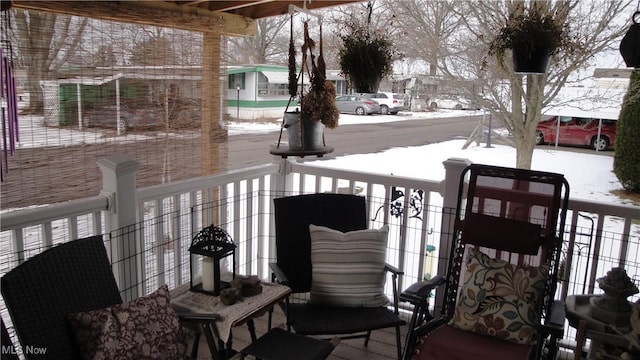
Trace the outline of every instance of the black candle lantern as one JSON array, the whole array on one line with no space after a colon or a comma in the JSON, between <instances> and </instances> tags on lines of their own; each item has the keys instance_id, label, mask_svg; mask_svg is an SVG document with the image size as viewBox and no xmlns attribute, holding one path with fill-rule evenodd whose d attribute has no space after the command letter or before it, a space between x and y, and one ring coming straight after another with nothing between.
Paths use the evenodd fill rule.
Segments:
<instances>
[{"instance_id":1,"label":"black candle lantern","mask_svg":"<svg viewBox=\"0 0 640 360\"><path fill-rule=\"evenodd\" d=\"M220 281L220 260L231 255L233 259L233 277L235 277L235 270L236 264L235 251L236 247L230 235L224 230L218 227L211 225L198 232L193 239L189 249L190 255L190 260L191 290L202 292L218 296L221 289L229 286L229 283ZM193 254L202 256L202 282L194 285L194 258L198 258Z\"/></svg>"}]
</instances>

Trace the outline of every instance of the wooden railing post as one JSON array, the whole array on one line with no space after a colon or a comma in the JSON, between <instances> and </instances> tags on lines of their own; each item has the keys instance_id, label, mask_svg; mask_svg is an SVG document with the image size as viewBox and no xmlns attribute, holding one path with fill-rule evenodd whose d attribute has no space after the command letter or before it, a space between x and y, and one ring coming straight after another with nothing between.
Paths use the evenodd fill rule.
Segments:
<instances>
[{"instance_id":1,"label":"wooden railing post","mask_svg":"<svg viewBox=\"0 0 640 360\"><path fill-rule=\"evenodd\" d=\"M138 249L138 233L133 226L138 222L137 215L138 198L135 183L135 173L138 167L138 162L124 155L113 155L96 161L102 172L103 187L101 194L109 197L109 210L105 212L105 228L111 235L110 247L109 251L115 277L125 301L136 298L139 292L136 286L141 283L138 278L142 274L137 260L140 255Z\"/></svg>"},{"instance_id":2,"label":"wooden railing post","mask_svg":"<svg viewBox=\"0 0 640 360\"><path fill-rule=\"evenodd\" d=\"M277 174L272 177L274 182L272 189L279 193L290 194L294 189L294 183L293 179L294 175L292 172L292 165L293 160L286 158L280 158L280 156L274 156L274 162L280 164L280 168Z\"/></svg>"},{"instance_id":3,"label":"wooden railing post","mask_svg":"<svg viewBox=\"0 0 640 360\"><path fill-rule=\"evenodd\" d=\"M457 201L460 177L464 169L471 164L470 160L458 158L449 158L443 162L445 169L445 178L441 184L441 188L440 192L443 197L443 202L440 243L438 249L438 269L437 274L446 274L447 269L447 265L454 234L454 228L455 212L457 205ZM440 291L436 293L435 307L440 309L443 300L444 292Z\"/></svg>"}]
</instances>

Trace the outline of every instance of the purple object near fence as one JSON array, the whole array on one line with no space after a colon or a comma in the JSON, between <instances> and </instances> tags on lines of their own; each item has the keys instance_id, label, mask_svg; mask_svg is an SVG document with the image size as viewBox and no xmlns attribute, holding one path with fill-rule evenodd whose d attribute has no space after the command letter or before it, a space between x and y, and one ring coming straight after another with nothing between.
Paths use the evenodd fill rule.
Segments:
<instances>
[{"instance_id":1,"label":"purple object near fence","mask_svg":"<svg viewBox=\"0 0 640 360\"><path fill-rule=\"evenodd\" d=\"M17 91L16 91L15 80L13 76L12 65L10 59L5 56L4 50L0 48L1 67L0 68L0 96L2 100L2 104L1 108L2 112L1 116L2 130L2 155L0 158L0 180L4 181L4 175L8 170L8 155L14 155L16 148L16 142L19 141L18 124Z\"/></svg>"}]
</instances>

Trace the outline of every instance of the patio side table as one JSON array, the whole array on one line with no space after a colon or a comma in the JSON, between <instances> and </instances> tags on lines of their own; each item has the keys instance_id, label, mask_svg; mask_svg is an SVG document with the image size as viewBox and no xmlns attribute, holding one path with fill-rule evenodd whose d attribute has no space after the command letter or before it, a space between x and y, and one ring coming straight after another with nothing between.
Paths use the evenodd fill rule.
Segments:
<instances>
[{"instance_id":1,"label":"patio side table","mask_svg":"<svg viewBox=\"0 0 640 360\"><path fill-rule=\"evenodd\" d=\"M587 356L587 360L599 359L597 353L604 344L607 344L618 348L625 349L630 345L626 339L613 331L610 326L596 319L592 316L590 304L590 299L596 295L590 294L585 295L573 295L567 296L565 303L566 309L566 316L570 326L578 330L576 341L576 350L574 355L576 359L581 359L582 348L586 339L591 339L591 344ZM624 331L629 329L620 329Z\"/></svg>"},{"instance_id":2,"label":"patio side table","mask_svg":"<svg viewBox=\"0 0 640 360\"><path fill-rule=\"evenodd\" d=\"M174 309L179 312L200 314L202 316L210 315L215 322L212 330L219 343L220 349L225 359L232 355L232 328L240 326L246 323L250 332L252 341L256 341L255 328L253 320L272 310L274 305L284 300L291 292L290 287L274 283L262 283L263 289L262 293L249 297L244 297L234 304L230 305L223 304L218 296L214 296L199 292L188 291L188 287L176 289L172 297L171 304Z\"/></svg>"}]
</instances>

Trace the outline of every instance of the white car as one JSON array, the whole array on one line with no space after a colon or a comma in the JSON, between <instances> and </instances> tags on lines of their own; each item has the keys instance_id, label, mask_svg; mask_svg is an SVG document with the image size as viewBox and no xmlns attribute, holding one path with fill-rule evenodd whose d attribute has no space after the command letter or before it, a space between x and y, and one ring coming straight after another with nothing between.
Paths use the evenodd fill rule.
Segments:
<instances>
[{"instance_id":1,"label":"white car","mask_svg":"<svg viewBox=\"0 0 640 360\"><path fill-rule=\"evenodd\" d=\"M374 100L380 104L380 113L384 115L389 114L394 115L401 111L406 109L404 102L404 94L396 94L389 92L378 92L376 93L364 93L360 95Z\"/></svg>"},{"instance_id":2,"label":"white car","mask_svg":"<svg viewBox=\"0 0 640 360\"><path fill-rule=\"evenodd\" d=\"M429 100L429 106L434 109L442 108L443 109L469 110L480 110L479 106L475 104L470 100L461 96L449 95L439 95Z\"/></svg>"}]
</instances>

